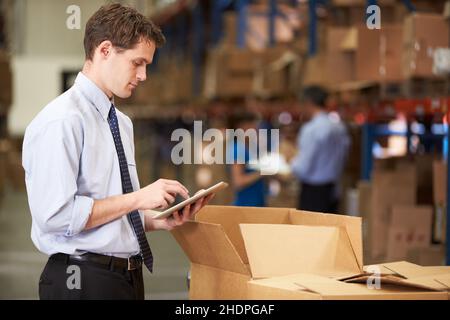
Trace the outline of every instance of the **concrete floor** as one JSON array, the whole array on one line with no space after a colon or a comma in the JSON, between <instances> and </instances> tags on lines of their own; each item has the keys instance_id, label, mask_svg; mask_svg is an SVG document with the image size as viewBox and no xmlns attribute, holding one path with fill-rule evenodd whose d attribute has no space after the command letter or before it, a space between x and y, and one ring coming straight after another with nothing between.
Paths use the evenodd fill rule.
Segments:
<instances>
[{"instance_id":1,"label":"concrete floor","mask_svg":"<svg viewBox=\"0 0 450 320\"><path fill-rule=\"evenodd\" d=\"M0 299L38 299L38 279L48 257L36 250L30 238L31 224L31 216L29 212L26 193L17 191L7 190L0 203ZM144 279L146 291L146 299L187 299L188 295L186 283L186 277L189 267L189 261L170 233L161 231L148 234L149 241L151 245L155 259L154 273L150 274L147 270L144 270Z\"/></svg>"}]
</instances>

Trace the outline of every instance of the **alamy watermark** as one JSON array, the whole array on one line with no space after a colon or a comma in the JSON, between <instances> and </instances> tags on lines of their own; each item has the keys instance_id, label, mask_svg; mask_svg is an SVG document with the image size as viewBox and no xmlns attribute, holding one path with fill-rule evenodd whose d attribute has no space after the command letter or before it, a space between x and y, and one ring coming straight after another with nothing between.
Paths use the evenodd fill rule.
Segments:
<instances>
[{"instance_id":1,"label":"alamy watermark","mask_svg":"<svg viewBox=\"0 0 450 320\"><path fill-rule=\"evenodd\" d=\"M381 29L381 10L379 6L377 5L371 5L366 8L366 11L367 17L366 24L367 28L371 30L376 29Z\"/></svg>"},{"instance_id":2,"label":"alamy watermark","mask_svg":"<svg viewBox=\"0 0 450 320\"><path fill-rule=\"evenodd\" d=\"M81 28L81 10L79 6L77 5L71 5L67 7L66 12L66 13L69 14L68 18L66 20L66 27L70 30L80 30Z\"/></svg>"},{"instance_id":3,"label":"alamy watermark","mask_svg":"<svg viewBox=\"0 0 450 320\"><path fill-rule=\"evenodd\" d=\"M377 266L368 266L366 271L371 274L368 278L366 282L368 290L369 289L377 289L377 290L381 289L381 271L379 267Z\"/></svg>"},{"instance_id":4,"label":"alamy watermark","mask_svg":"<svg viewBox=\"0 0 450 320\"><path fill-rule=\"evenodd\" d=\"M67 275L68 273L69 275L66 281L66 285L69 290L75 290L73 289L81 290L81 270L79 266L77 265L69 265L66 271Z\"/></svg>"},{"instance_id":5,"label":"alamy watermark","mask_svg":"<svg viewBox=\"0 0 450 320\"><path fill-rule=\"evenodd\" d=\"M180 142L172 148L171 155L171 160L175 165L186 164L246 164L245 153L244 151L234 147L235 143L240 146L248 147L248 158L247 164L260 171L262 175L273 175L278 173L280 168L279 163L275 161L270 155L277 155L279 152L279 129L248 129L244 131L243 129L226 129L225 134L219 129L211 128L203 132L202 121L194 121L193 137L189 130L181 128L174 130L171 136L171 141ZM204 142L210 143L204 147ZM202 150L202 152L195 152L195 150ZM268 148L270 144L270 154Z\"/></svg>"}]
</instances>

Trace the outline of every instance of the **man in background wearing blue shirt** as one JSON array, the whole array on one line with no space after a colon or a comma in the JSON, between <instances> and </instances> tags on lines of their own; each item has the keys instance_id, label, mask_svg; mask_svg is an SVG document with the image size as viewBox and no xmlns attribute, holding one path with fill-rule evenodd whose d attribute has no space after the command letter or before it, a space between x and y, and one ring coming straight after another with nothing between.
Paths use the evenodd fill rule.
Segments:
<instances>
[{"instance_id":1,"label":"man in background wearing blue shirt","mask_svg":"<svg viewBox=\"0 0 450 320\"><path fill-rule=\"evenodd\" d=\"M166 208L174 201L177 193L187 199L189 191L178 181L162 179L140 189L134 156L133 127L130 118L118 110L114 104L114 96L128 99L139 82L146 80L146 66L152 62L155 51L165 41L160 29L147 18L133 9L119 4L112 4L100 8L87 22L84 43L86 57L84 66L71 88L48 104L33 120L27 128L24 138L22 163L25 170L28 199L32 218L31 238L37 249L48 255L49 259L39 280L39 295L41 299L144 299L142 264L152 272L153 256L144 232L156 230L169 230L184 223L206 204L210 198L206 197L163 220L154 220L148 210Z\"/></svg>"},{"instance_id":2,"label":"man in background wearing blue shirt","mask_svg":"<svg viewBox=\"0 0 450 320\"><path fill-rule=\"evenodd\" d=\"M299 209L303 210L332 213L336 213L338 206L338 183L345 164L346 157L350 144L350 140L345 127L338 117L332 117L325 112L327 96L327 92L322 88L318 86L311 86L304 89L303 94L303 109L309 121L303 125L298 135L298 144L299 152L292 162L292 168L295 175L299 178L301 183L299 201Z\"/></svg>"}]
</instances>

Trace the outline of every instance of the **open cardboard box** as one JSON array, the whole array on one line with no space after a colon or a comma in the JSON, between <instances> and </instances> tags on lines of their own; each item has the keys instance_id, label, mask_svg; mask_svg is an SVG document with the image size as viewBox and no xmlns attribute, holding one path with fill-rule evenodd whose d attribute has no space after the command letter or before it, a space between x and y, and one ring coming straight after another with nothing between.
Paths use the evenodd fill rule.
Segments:
<instances>
[{"instance_id":1,"label":"open cardboard box","mask_svg":"<svg viewBox=\"0 0 450 320\"><path fill-rule=\"evenodd\" d=\"M422 267L410 264L408 268L384 264L380 277L382 285L382 290L369 289L365 283L371 274L363 270L361 218L301 211L284 208L262 208L219 206L206 206L197 214L195 219L172 231L173 235L191 261L191 276L190 299L372 299L448 299L446 282L450 273L448 269L432 267ZM437 286L430 285L435 275L444 282ZM415 274L409 274L414 268Z\"/></svg>"}]
</instances>

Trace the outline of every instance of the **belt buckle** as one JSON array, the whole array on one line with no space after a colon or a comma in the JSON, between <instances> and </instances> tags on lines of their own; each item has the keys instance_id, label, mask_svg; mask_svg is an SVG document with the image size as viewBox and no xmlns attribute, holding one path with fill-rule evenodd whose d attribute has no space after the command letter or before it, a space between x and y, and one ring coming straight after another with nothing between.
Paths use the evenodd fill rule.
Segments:
<instances>
[{"instance_id":1,"label":"belt buckle","mask_svg":"<svg viewBox=\"0 0 450 320\"><path fill-rule=\"evenodd\" d=\"M135 264L134 262L132 265L131 260L132 259L134 259L134 257L129 257L128 259L127 257L128 271L136 270L134 269L136 269Z\"/></svg>"}]
</instances>

